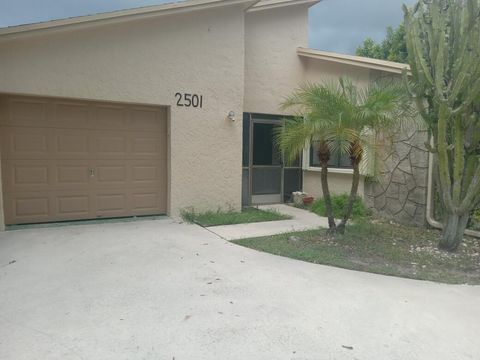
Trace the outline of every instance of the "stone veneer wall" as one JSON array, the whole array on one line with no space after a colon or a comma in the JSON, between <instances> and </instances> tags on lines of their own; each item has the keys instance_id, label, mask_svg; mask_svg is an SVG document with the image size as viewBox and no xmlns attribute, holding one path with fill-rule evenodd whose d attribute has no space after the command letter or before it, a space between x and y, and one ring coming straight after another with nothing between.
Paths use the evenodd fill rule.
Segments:
<instances>
[{"instance_id":1,"label":"stone veneer wall","mask_svg":"<svg viewBox=\"0 0 480 360\"><path fill-rule=\"evenodd\" d=\"M391 149L383 157L383 164L382 169L376 180L365 180L365 203L377 215L390 218L398 223L421 226L426 226L427 183L428 179L428 152L424 145L428 138L426 131L411 130L395 140Z\"/></svg>"}]
</instances>

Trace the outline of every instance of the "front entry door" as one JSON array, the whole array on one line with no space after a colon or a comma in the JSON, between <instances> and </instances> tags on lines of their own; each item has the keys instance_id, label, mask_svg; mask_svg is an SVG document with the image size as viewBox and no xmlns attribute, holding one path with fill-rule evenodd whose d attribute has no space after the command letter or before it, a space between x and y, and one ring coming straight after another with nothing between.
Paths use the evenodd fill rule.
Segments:
<instances>
[{"instance_id":1,"label":"front entry door","mask_svg":"<svg viewBox=\"0 0 480 360\"><path fill-rule=\"evenodd\" d=\"M292 202L292 193L302 189L302 162L300 157L292 163L286 164L282 159L281 153L275 144L275 130L283 124L283 115L275 115L244 113L243 120L243 148L242 171L242 202L243 206Z\"/></svg>"},{"instance_id":2,"label":"front entry door","mask_svg":"<svg viewBox=\"0 0 480 360\"><path fill-rule=\"evenodd\" d=\"M252 173L251 184L252 204L282 203L283 199L282 189L283 173L282 157L274 141L274 134L275 128L279 126L279 121L261 120L257 120L253 119L252 140Z\"/></svg>"}]
</instances>

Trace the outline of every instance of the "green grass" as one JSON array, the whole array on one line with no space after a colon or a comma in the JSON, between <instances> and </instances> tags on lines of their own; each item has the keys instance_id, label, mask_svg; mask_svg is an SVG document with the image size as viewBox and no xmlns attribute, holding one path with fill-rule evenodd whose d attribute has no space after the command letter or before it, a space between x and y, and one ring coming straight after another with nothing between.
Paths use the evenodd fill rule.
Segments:
<instances>
[{"instance_id":1,"label":"green grass","mask_svg":"<svg viewBox=\"0 0 480 360\"><path fill-rule=\"evenodd\" d=\"M212 211L201 213L197 213L190 211L183 212L182 217L185 221L198 224L205 227L223 225L239 224L259 222L265 222L291 219L291 216L282 214L277 211L271 210L262 210L255 208L245 208L242 212L228 211Z\"/></svg>"},{"instance_id":2,"label":"green grass","mask_svg":"<svg viewBox=\"0 0 480 360\"><path fill-rule=\"evenodd\" d=\"M343 235L329 235L326 230L311 231L258 238L243 239L234 242L240 245L261 251L305 261L355 270L416 279L458 284L462 283L475 284L480 284L480 241L469 237L455 254L440 252L436 247L440 234L437 230L424 229L391 224L384 222L376 222L358 221L354 224L347 227L347 232Z\"/></svg>"},{"instance_id":3,"label":"green grass","mask_svg":"<svg viewBox=\"0 0 480 360\"><path fill-rule=\"evenodd\" d=\"M349 195L347 194L343 194L339 195L331 195L333 212L335 218L342 218L344 214L344 210L347 204ZM370 215L370 211L366 208L361 198L357 198L354 203L352 211L352 218L356 219L360 218L364 218ZM313 203L310 207L310 210L318 215L323 216L327 216L324 199L320 198Z\"/></svg>"}]
</instances>

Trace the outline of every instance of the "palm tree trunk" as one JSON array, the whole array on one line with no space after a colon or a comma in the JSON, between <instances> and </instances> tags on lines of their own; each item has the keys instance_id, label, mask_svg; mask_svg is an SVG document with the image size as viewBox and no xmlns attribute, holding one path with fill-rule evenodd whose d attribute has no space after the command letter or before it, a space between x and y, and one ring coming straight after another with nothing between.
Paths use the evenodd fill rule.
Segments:
<instances>
[{"instance_id":1,"label":"palm tree trunk","mask_svg":"<svg viewBox=\"0 0 480 360\"><path fill-rule=\"evenodd\" d=\"M336 232L336 225L334 217L331 196L328 183L328 164L322 164L321 170L321 181L323 196L324 201L328 219L329 228L331 232Z\"/></svg>"},{"instance_id":2,"label":"palm tree trunk","mask_svg":"<svg viewBox=\"0 0 480 360\"><path fill-rule=\"evenodd\" d=\"M328 163L330 159L330 150L328 145L325 141L321 141L318 146L317 153L318 159L319 159L322 171L321 172L321 182L323 197L327 214L328 220L329 228L331 232L336 232L336 225L333 212L333 208L331 198L328 181Z\"/></svg>"},{"instance_id":3,"label":"palm tree trunk","mask_svg":"<svg viewBox=\"0 0 480 360\"><path fill-rule=\"evenodd\" d=\"M357 159L352 159L353 170L353 174L352 185L351 190L346 209L345 210L344 215L341 222L337 228L337 232L343 234L345 231L346 225L351 216L353 209L354 202L357 198L358 190L360 179L360 171L359 167L360 161Z\"/></svg>"}]
</instances>

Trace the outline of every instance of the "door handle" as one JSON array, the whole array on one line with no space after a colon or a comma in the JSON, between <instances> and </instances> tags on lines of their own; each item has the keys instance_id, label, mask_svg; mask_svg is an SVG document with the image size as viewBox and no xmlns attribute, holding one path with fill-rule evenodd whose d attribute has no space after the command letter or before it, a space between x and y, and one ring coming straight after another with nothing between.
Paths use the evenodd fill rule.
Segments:
<instances>
[{"instance_id":1,"label":"door handle","mask_svg":"<svg viewBox=\"0 0 480 360\"><path fill-rule=\"evenodd\" d=\"M95 177L95 169L91 168L90 171L90 177Z\"/></svg>"}]
</instances>

